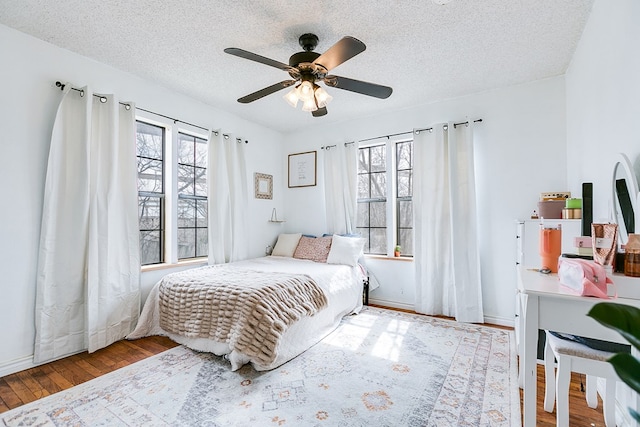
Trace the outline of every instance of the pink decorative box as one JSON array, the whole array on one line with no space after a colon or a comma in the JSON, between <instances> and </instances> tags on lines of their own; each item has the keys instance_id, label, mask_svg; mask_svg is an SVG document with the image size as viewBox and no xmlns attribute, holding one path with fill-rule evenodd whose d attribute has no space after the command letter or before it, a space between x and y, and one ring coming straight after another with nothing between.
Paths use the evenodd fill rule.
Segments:
<instances>
[{"instance_id":1,"label":"pink decorative box","mask_svg":"<svg viewBox=\"0 0 640 427\"><path fill-rule=\"evenodd\" d=\"M587 237L583 236L581 237L575 237L574 240L574 247L579 248L591 248L592 246L592 237L587 236Z\"/></svg>"}]
</instances>

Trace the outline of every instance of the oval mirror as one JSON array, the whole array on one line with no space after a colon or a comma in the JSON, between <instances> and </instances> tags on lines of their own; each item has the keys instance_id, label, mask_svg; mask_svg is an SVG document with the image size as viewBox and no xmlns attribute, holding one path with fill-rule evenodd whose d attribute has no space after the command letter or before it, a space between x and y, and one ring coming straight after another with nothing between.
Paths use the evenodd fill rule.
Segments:
<instances>
[{"instance_id":1,"label":"oval mirror","mask_svg":"<svg viewBox=\"0 0 640 427\"><path fill-rule=\"evenodd\" d=\"M612 188L613 196L613 219L618 225L619 244L626 244L628 239L628 234L635 233L638 222L638 218L640 213L637 205L639 192L637 179L631 163L628 157L624 154L620 153L619 158L615 164L613 170Z\"/></svg>"}]
</instances>

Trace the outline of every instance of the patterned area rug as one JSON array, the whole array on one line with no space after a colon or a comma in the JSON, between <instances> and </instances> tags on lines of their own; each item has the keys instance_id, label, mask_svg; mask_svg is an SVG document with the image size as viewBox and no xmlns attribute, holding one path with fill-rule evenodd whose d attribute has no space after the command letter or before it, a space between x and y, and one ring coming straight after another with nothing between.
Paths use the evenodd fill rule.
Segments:
<instances>
[{"instance_id":1,"label":"patterned area rug","mask_svg":"<svg viewBox=\"0 0 640 427\"><path fill-rule=\"evenodd\" d=\"M359 315L347 317L334 332L300 356L272 371L257 372L247 365L234 373L223 358L178 347L91 381L0 415L6 426L259 426L520 426L520 410L514 339L512 331L459 323L399 312L366 307Z\"/></svg>"}]
</instances>

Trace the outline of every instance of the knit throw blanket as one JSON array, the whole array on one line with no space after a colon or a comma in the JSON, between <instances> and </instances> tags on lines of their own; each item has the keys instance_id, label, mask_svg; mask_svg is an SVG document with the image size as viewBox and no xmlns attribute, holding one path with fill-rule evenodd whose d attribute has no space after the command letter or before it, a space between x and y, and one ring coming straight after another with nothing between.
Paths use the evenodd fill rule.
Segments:
<instances>
[{"instance_id":1,"label":"knit throw blanket","mask_svg":"<svg viewBox=\"0 0 640 427\"><path fill-rule=\"evenodd\" d=\"M218 265L194 269L169 275L164 278L159 288L159 299L160 325L165 331L191 338L207 338L228 344L231 350L236 350L267 366L277 357L277 347L280 338L290 325L304 316L312 316L327 305L327 299L321 288L308 275L253 271Z\"/></svg>"}]
</instances>

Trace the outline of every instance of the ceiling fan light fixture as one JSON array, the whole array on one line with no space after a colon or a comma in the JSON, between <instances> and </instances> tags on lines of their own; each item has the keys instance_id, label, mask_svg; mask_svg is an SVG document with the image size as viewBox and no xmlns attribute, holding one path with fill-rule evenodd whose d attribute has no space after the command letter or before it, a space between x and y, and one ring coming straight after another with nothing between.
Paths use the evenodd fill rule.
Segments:
<instances>
[{"instance_id":1,"label":"ceiling fan light fixture","mask_svg":"<svg viewBox=\"0 0 640 427\"><path fill-rule=\"evenodd\" d=\"M299 87L299 91L298 95L301 100L305 102L309 100L313 101L314 95L314 91L313 84L309 81L303 81Z\"/></svg>"},{"instance_id":2,"label":"ceiling fan light fixture","mask_svg":"<svg viewBox=\"0 0 640 427\"><path fill-rule=\"evenodd\" d=\"M304 100L303 102L302 111L309 112L317 111L318 107L313 96L309 98Z\"/></svg>"},{"instance_id":3,"label":"ceiling fan light fixture","mask_svg":"<svg viewBox=\"0 0 640 427\"><path fill-rule=\"evenodd\" d=\"M327 106L327 104L334 98L326 92L323 88L318 86L315 91L315 97L318 108L322 108Z\"/></svg>"},{"instance_id":4,"label":"ceiling fan light fixture","mask_svg":"<svg viewBox=\"0 0 640 427\"><path fill-rule=\"evenodd\" d=\"M297 87L291 89L288 93L283 96L286 102L294 108L296 108L298 103L299 99L297 91Z\"/></svg>"}]
</instances>

